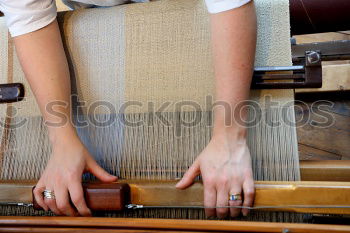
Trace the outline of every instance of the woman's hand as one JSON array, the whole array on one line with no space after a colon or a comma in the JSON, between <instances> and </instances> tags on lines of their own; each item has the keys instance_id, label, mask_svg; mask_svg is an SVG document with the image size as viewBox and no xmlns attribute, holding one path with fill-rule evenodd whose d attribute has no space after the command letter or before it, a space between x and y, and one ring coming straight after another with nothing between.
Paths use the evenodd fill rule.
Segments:
<instances>
[{"instance_id":1,"label":"woman's hand","mask_svg":"<svg viewBox=\"0 0 350 233\"><path fill-rule=\"evenodd\" d=\"M195 178L200 174L202 175L204 190L204 204L206 207L225 206L252 206L254 198L254 184L252 172L250 152L247 146L245 138L241 139L236 139L222 134L213 137L211 141L198 157L176 186L177 188L184 189L190 186ZM206 208L205 212L207 216L213 216L217 215L220 218L224 218L230 213L231 217L237 217L241 211L240 208L211 208ZM243 200L229 201L229 195L234 194L242 194ZM246 216L250 210L242 208L242 214Z\"/></svg>"},{"instance_id":2,"label":"woman's hand","mask_svg":"<svg viewBox=\"0 0 350 233\"><path fill-rule=\"evenodd\" d=\"M103 182L113 182L118 178L109 174L99 166L89 153L85 147L77 136L65 136L53 143L53 152L51 158L48 163L46 168L43 173L34 190L34 195L37 202L41 207L47 211L49 209L58 215L79 216L89 216L91 213L85 202L82 186L82 174L85 172L90 172ZM48 199L43 197L43 190L48 190L53 191L55 195L55 199Z\"/></svg>"}]
</instances>

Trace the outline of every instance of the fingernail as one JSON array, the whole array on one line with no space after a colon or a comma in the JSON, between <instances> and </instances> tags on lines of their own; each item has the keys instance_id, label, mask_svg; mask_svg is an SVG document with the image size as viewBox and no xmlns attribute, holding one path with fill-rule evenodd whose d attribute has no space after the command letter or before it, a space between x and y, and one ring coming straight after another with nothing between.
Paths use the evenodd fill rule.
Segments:
<instances>
[{"instance_id":1,"label":"fingernail","mask_svg":"<svg viewBox=\"0 0 350 233\"><path fill-rule=\"evenodd\" d=\"M178 183L174 186L177 188L180 188L178 187L182 184L182 180L178 181L180 182L176 182Z\"/></svg>"},{"instance_id":2,"label":"fingernail","mask_svg":"<svg viewBox=\"0 0 350 233\"><path fill-rule=\"evenodd\" d=\"M243 216L245 216L245 217L249 214L249 210L245 210L243 211L242 212Z\"/></svg>"}]
</instances>

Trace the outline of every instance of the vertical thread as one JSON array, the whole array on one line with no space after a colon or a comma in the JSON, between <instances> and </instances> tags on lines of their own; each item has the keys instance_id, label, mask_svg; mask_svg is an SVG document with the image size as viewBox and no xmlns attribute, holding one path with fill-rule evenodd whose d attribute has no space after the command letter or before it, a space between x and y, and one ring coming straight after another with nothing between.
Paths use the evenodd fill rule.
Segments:
<instances>
[{"instance_id":1,"label":"vertical thread","mask_svg":"<svg viewBox=\"0 0 350 233\"><path fill-rule=\"evenodd\" d=\"M3 132L1 140L0 149L0 177L2 177L3 166L3 162L5 153L6 148L7 150L9 139L9 130L10 132L9 126L11 122L11 118L12 112L11 104L6 104L6 115L4 119ZM13 80L13 66L14 52L13 39L8 31L7 36L7 42L8 40L7 46L8 44L7 51L7 60L8 64L7 69L7 82L12 84Z\"/></svg>"}]
</instances>

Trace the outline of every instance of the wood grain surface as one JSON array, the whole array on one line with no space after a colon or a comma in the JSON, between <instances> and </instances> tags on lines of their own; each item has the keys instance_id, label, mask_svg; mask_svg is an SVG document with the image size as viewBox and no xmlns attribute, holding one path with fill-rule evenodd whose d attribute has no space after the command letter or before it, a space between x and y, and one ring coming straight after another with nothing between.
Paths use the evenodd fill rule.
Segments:
<instances>
[{"instance_id":1,"label":"wood grain surface","mask_svg":"<svg viewBox=\"0 0 350 233\"><path fill-rule=\"evenodd\" d=\"M150 232L148 231L157 232L308 232L313 233L350 232L350 226L330 225L306 224L277 223L261 222L229 221L188 220L158 219L113 218L94 218L72 217L0 217L0 232Z\"/></svg>"},{"instance_id":2,"label":"wood grain surface","mask_svg":"<svg viewBox=\"0 0 350 233\"><path fill-rule=\"evenodd\" d=\"M350 208L313 208L316 206L350 206L350 182L322 182L312 181L290 182L279 182L257 181L255 184L256 192L254 206L260 208L268 206L272 206L276 208L265 208L261 210L274 211L286 211L304 213L350 214ZM161 206L165 207L170 206L203 206L203 187L201 183L196 183L186 190L180 190L175 188L176 181L121 180L119 181L129 184L131 191L130 203L148 206ZM27 203L31 203L32 194L31 191L34 184L27 183L21 184L2 183L0 186L0 202L23 202L27 199ZM107 197L101 196L98 200L102 200ZM19 194L18 190L21 190L20 195Z\"/></svg>"}]
</instances>

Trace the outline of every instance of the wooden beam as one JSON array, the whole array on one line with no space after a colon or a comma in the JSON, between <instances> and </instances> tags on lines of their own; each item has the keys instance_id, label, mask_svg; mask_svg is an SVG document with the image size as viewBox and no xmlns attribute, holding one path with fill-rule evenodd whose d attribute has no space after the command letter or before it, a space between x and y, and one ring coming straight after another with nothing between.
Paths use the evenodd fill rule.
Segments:
<instances>
[{"instance_id":1,"label":"wooden beam","mask_svg":"<svg viewBox=\"0 0 350 233\"><path fill-rule=\"evenodd\" d=\"M256 193L254 203L254 207L274 206L279 208L267 209L262 209L266 211L284 211L304 213L316 213L339 214L350 214L350 208L313 208L310 206L326 206L331 205L350 206L350 182L309 182L305 181L295 182L289 182L257 181L255 183ZM129 183L131 190L131 203L136 204L140 204L146 206L203 206L203 188L201 183L196 183L186 190L176 190L174 181L131 181ZM308 208L298 208L295 206L303 206Z\"/></svg>"},{"instance_id":2,"label":"wooden beam","mask_svg":"<svg viewBox=\"0 0 350 233\"><path fill-rule=\"evenodd\" d=\"M33 198L32 191L33 187L35 186L37 182L35 181L0 181L0 202L4 202L25 203L32 203Z\"/></svg>"},{"instance_id":3,"label":"wooden beam","mask_svg":"<svg viewBox=\"0 0 350 233\"><path fill-rule=\"evenodd\" d=\"M280 182L258 181L255 183L256 191L254 206L260 208L267 206L273 206L273 209L263 209L269 211L286 211L304 213L350 214L350 208L314 208L314 206L350 206L350 182L309 182L305 181L295 182ZM203 206L203 187L201 183L196 183L186 190L179 190L175 188L176 181L155 181L145 180L141 181L135 180L119 180L121 182L129 184L131 191L131 203L147 206ZM31 189L35 183L2 183L0 186L0 202L22 202L31 203L32 197ZM299 208L303 206L307 208Z\"/></svg>"},{"instance_id":4,"label":"wooden beam","mask_svg":"<svg viewBox=\"0 0 350 233\"><path fill-rule=\"evenodd\" d=\"M300 166L301 180L306 181L350 181L350 160L305 160L300 162Z\"/></svg>"},{"instance_id":5,"label":"wooden beam","mask_svg":"<svg viewBox=\"0 0 350 233\"><path fill-rule=\"evenodd\" d=\"M0 232L77 232L146 232L150 231L157 232L159 231L164 232L234 232L299 232L322 233L345 232L350 232L350 226L330 225L287 223L254 222L240 221L225 221L203 220L186 220L164 219L148 219L126 218L114 218L72 217L0 217Z\"/></svg>"}]
</instances>

